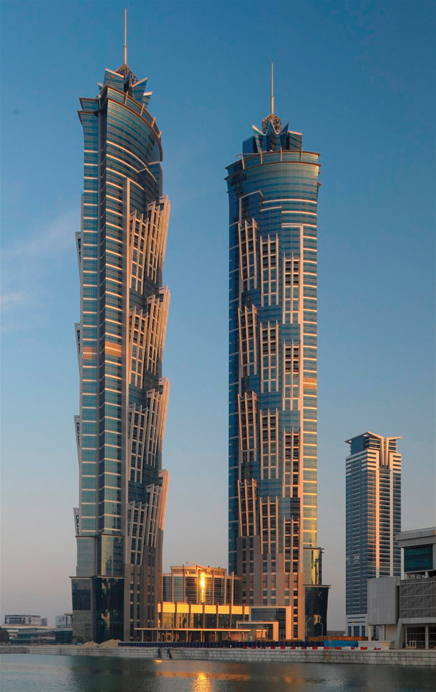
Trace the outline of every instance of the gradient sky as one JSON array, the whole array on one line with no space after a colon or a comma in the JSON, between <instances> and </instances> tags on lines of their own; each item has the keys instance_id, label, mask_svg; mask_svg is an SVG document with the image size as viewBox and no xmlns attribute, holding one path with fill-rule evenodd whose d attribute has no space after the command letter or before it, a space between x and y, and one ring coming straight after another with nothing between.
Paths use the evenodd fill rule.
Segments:
<instances>
[{"instance_id":1,"label":"gradient sky","mask_svg":"<svg viewBox=\"0 0 436 692\"><path fill-rule=\"evenodd\" d=\"M435 1L403 0L368 2L314 0L161 2L128 2L129 65L140 78L149 75L150 109L164 135L164 188L172 204L164 279L172 291L163 372L171 381L163 464L170 472L164 547L164 567L188 561L227 567L228 216L225 169L242 149L242 142L269 112L269 63L275 62L276 112L293 130L302 131L304 148L322 153L319 217L319 544L324 547L324 583L331 583L329 629L344 628L345 439L368 430L387 436L403 435L398 447L403 455L403 530L435 525L435 359L434 265L435 198ZM78 411L78 372L73 322L79 320L79 287L74 232L79 229L83 155L82 130L76 113L80 97L94 97L106 67L116 69L122 64L123 2L1 2L1 44L3 295L2 436L3 588L1 613L30 612L50 617L71 609L69 576L75 572L75 543L72 507L78 504L78 473L73 417Z\"/></svg>"}]
</instances>

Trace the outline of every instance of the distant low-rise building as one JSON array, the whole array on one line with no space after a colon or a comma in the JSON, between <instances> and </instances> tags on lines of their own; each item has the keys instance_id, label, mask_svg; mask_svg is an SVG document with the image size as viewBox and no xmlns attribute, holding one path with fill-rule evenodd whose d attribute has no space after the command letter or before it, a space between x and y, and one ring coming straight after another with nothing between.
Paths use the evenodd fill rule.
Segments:
<instances>
[{"instance_id":1,"label":"distant low-rise building","mask_svg":"<svg viewBox=\"0 0 436 692\"><path fill-rule=\"evenodd\" d=\"M70 612L55 617L55 629L61 629L70 628L72 627L73 619L73 614Z\"/></svg>"},{"instance_id":2,"label":"distant low-rise building","mask_svg":"<svg viewBox=\"0 0 436 692\"><path fill-rule=\"evenodd\" d=\"M47 618L43 618L39 615L23 615L19 614L5 615L4 626L9 635L11 644L20 645L53 644L55 643L62 644L72 643L72 613L66 613L55 617L55 628L47 626Z\"/></svg>"},{"instance_id":3,"label":"distant low-rise building","mask_svg":"<svg viewBox=\"0 0 436 692\"><path fill-rule=\"evenodd\" d=\"M394 647L421 648L436 648L436 527L403 532L397 535L396 539L403 552L403 578L396 577L372 579L368 583L368 624L371 630L374 626L378 628L378 638L396 642Z\"/></svg>"},{"instance_id":4,"label":"distant low-rise building","mask_svg":"<svg viewBox=\"0 0 436 692\"><path fill-rule=\"evenodd\" d=\"M39 615L15 614L5 614L4 624L5 626L9 625L14 626L25 626L23 625L32 626L47 626L47 618L43 618Z\"/></svg>"},{"instance_id":5,"label":"distant low-rise building","mask_svg":"<svg viewBox=\"0 0 436 692\"><path fill-rule=\"evenodd\" d=\"M69 644L73 642L73 614L70 612L55 617L55 627L54 634L56 643L61 644Z\"/></svg>"},{"instance_id":6,"label":"distant low-rise building","mask_svg":"<svg viewBox=\"0 0 436 692\"><path fill-rule=\"evenodd\" d=\"M11 644L20 645L50 644L54 644L56 640L53 627L44 626L19 625L6 625L5 628L8 632Z\"/></svg>"},{"instance_id":7,"label":"distant low-rise building","mask_svg":"<svg viewBox=\"0 0 436 692\"><path fill-rule=\"evenodd\" d=\"M6 614L4 620L4 627L8 632L11 644L38 644L40 643L47 644L55 642L53 628L47 626L47 618L44 618L39 615L23 614Z\"/></svg>"}]
</instances>

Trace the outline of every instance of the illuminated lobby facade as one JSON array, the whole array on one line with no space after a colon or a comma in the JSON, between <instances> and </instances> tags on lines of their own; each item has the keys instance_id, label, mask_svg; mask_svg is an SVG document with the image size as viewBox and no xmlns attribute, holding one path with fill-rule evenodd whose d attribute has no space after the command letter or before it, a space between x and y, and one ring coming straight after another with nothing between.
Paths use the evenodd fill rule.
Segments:
<instances>
[{"instance_id":1,"label":"illuminated lobby facade","mask_svg":"<svg viewBox=\"0 0 436 692\"><path fill-rule=\"evenodd\" d=\"M162 157L161 134L147 107L151 94L145 91L146 79L139 81L127 65L127 47L123 64L116 72L107 69L97 97L81 99L79 115L84 130L84 191L82 199L82 227L76 235L81 289L81 318L76 330L80 378L80 413L75 419L79 466L80 506L75 511L77 547L77 571L72 583L75 638L100 642L112 638L128 640L134 636L135 628L155 625L157 621L157 604L160 598L163 528L168 480L168 472L162 469L162 449L169 384L162 376L162 361L170 291L161 285L170 205L162 190Z\"/></svg>"},{"instance_id":2,"label":"illuminated lobby facade","mask_svg":"<svg viewBox=\"0 0 436 692\"><path fill-rule=\"evenodd\" d=\"M317 546L317 214L319 154L303 151L301 134L289 130L274 113L274 103L272 97L271 114L262 122L262 131L254 127L252 137L244 142L242 155L228 169L230 245L229 445L229 572L242 577L243 601L251 607L286 607L292 609L286 637L304 638L310 629L306 623L308 601L324 602L323 618L326 623L327 587L321 587L321 551Z\"/></svg>"},{"instance_id":3,"label":"illuminated lobby facade","mask_svg":"<svg viewBox=\"0 0 436 692\"><path fill-rule=\"evenodd\" d=\"M158 628L139 628L138 633L143 641L213 642L230 641L240 641L248 638L252 628L248 623L250 616L250 607L242 604L241 595L241 580L232 575L228 575L225 568L206 566L191 563L180 566L172 566L170 573L163 574L163 594L162 602L158 603Z\"/></svg>"},{"instance_id":4,"label":"illuminated lobby facade","mask_svg":"<svg viewBox=\"0 0 436 692\"><path fill-rule=\"evenodd\" d=\"M209 567L193 564L178 566L172 566L170 573L163 574L163 602L181 602L211 605L226 605L230 604L242 605L241 579L232 574L228 575L226 569L219 567Z\"/></svg>"}]
</instances>

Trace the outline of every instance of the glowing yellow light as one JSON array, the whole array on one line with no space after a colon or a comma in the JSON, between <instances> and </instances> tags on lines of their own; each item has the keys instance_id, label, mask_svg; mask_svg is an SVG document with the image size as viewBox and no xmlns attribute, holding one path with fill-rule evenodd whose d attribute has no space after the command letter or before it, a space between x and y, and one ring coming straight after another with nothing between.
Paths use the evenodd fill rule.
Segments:
<instances>
[{"instance_id":1,"label":"glowing yellow light","mask_svg":"<svg viewBox=\"0 0 436 692\"><path fill-rule=\"evenodd\" d=\"M203 571L200 576L200 585L202 590L206 589L205 588L205 575Z\"/></svg>"},{"instance_id":2,"label":"glowing yellow light","mask_svg":"<svg viewBox=\"0 0 436 692\"><path fill-rule=\"evenodd\" d=\"M160 659L155 659L154 662L157 663L162 663L162 660Z\"/></svg>"}]
</instances>

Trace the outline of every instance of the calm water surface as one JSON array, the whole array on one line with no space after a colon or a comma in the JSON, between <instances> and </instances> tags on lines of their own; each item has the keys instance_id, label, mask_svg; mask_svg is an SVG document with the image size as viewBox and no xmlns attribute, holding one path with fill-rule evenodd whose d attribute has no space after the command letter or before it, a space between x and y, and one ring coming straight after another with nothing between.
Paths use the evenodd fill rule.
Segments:
<instances>
[{"instance_id":1,"label":"calm water surface","mask_svg":"<svg viewBox=\"0 0 436 692\"><path fill-rule=\"evenodd\" d=\"M160 662L148 660L78 656L52 656L25 654L6 654L0 656L0 670L1 692L283 692L421 692L435 689L436 673L434 668L402 667L375 665L295 664L271 663L223 663L204 661L189 661L167 660Z\"/></svg>"}]
</instances>

